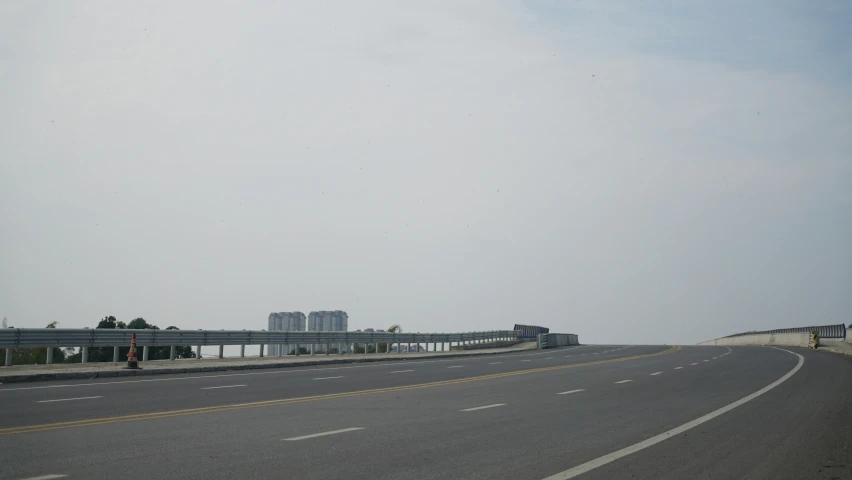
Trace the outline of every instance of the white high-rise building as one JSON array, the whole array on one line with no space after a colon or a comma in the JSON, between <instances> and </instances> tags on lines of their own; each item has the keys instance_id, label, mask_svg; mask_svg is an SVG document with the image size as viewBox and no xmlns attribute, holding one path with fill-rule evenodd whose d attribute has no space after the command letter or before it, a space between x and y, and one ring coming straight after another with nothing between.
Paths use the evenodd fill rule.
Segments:
<instances>
[{"instance_id":1,"label":"white high-rise building","mask_svg":"<svg viewBox=\"0 0 852 480\"><path fill-rule=\"evenodd\" d=\"M269 314L268 321L268 331L305 331L306 327L306 316L301 312L274 312ZM280 345L276 344L269 345L268 355L272 356L284 355L291 353L296 345L284 344Z\"/></svg>"},{"instance_id":2,"label":"white high-rise building","mask_svg":"<svg viewBox=\"0 0 852 480\"><path fill-rule=\"evenodd\" d=\"M309 313L308 318L307 331L348 331L348 314L340 310L334 311L315 311ZM320 351L324 352L325 345L319 346Z\"/></svg>"}]
</instances>

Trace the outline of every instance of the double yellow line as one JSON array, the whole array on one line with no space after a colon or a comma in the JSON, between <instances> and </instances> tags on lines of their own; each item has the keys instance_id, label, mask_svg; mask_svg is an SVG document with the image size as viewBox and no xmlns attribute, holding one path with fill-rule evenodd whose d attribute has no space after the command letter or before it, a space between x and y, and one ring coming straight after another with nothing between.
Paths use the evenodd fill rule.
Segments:
<instances>
[{"instance_id":1,"label":"double yellow line","mask_svg":"<svg viewBox=\"0 0 852 480\"><path fill-rule=\"evenodd\" d=\"M0 435L11 435L116 423L166 418L252 408L276 406L377 394L475 382L528 374L561 370L587 366L621 362L667 354L677 351L681 347L675 346L657 353L606 360L548 367L537 368L442 381L403 386L382 388L332 394L302 397L217 406L132 415L100 418L67 422L16 427L0 429Z\"/></svg>"}]
</instances>

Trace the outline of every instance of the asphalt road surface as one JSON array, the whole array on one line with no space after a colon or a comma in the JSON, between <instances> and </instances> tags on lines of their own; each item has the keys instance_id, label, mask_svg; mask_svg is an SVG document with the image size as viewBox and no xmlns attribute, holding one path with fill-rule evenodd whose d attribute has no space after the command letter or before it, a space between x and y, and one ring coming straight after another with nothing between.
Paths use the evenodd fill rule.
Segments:
<instances>
[{"instance_id":1,"label":"asphalt road surface","mask_svg":"<svg viewBox=\"0 0 852 480\"><path fill-rule=\"evenodd\" d=\"M448 479L684 479L691 478L852 479L852 361L847 357L798 349L757 347L585 346L535 352L459 359L398 361L356 365L159 377L0 385L0 478L153 478Z\"/></svg>"}]
</instances>

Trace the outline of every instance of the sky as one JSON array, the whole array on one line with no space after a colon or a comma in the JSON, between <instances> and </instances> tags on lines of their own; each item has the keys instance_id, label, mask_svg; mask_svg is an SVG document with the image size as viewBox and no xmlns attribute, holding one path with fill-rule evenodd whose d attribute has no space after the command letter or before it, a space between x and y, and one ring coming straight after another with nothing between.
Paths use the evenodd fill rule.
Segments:
<instances>
[{"instance_id":1,"label":"sky","mask_svg":"<svg viewBox=\"0 0 852 480\"><path fill-rule=\"evenodd\" d=\"M688 344L748 330L852 322L852 15L847 1L458 1L167 1L121 2L80 0L72 2L0 2L0 314L16 327L94 327L107 314L128 321L140 316L162 328L265 329L270 311L346 310L351 329L401 325L404 331L447 332L508 329L518 322L578 334L582 343Z\"/></svg>"}]
</instances>

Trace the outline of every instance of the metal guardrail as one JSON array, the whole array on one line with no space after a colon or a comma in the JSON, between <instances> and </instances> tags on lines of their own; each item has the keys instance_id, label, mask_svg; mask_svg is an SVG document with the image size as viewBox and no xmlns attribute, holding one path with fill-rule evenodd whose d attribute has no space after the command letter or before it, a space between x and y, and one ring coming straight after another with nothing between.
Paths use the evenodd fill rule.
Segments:
<instances>
[{"instance_id":1,"label":"metal guardrail","mask_svg":"<svg viewBox=\"0 0 852 480\"><path fill-rule=\"evenodd\" d=\"M512 330L459 333L394 333L372 332L301 332L234 330L172 330L88 329L9 328L0 330L0 348L79 347L104 347L129 345L132 333L136 334L137 344L141 346L197 346L295 344L358 343L439 343L485 341L517 338L518 332Z\"/></svg>"},{"instance_id":2,"label":"metal guardrail","mask_svg":"<svg viewBox=\"0 0 852 480\"><path fill-rule=\"evenodd\" d=\"M806 327L790 328L760 331L745 332L727 336L722 338L728 338L746 335L767 334L805 333L817 332L820 338L846 338L846 327L842 324L837 325L811 326Z\"/></svg>"}]
</instances>

